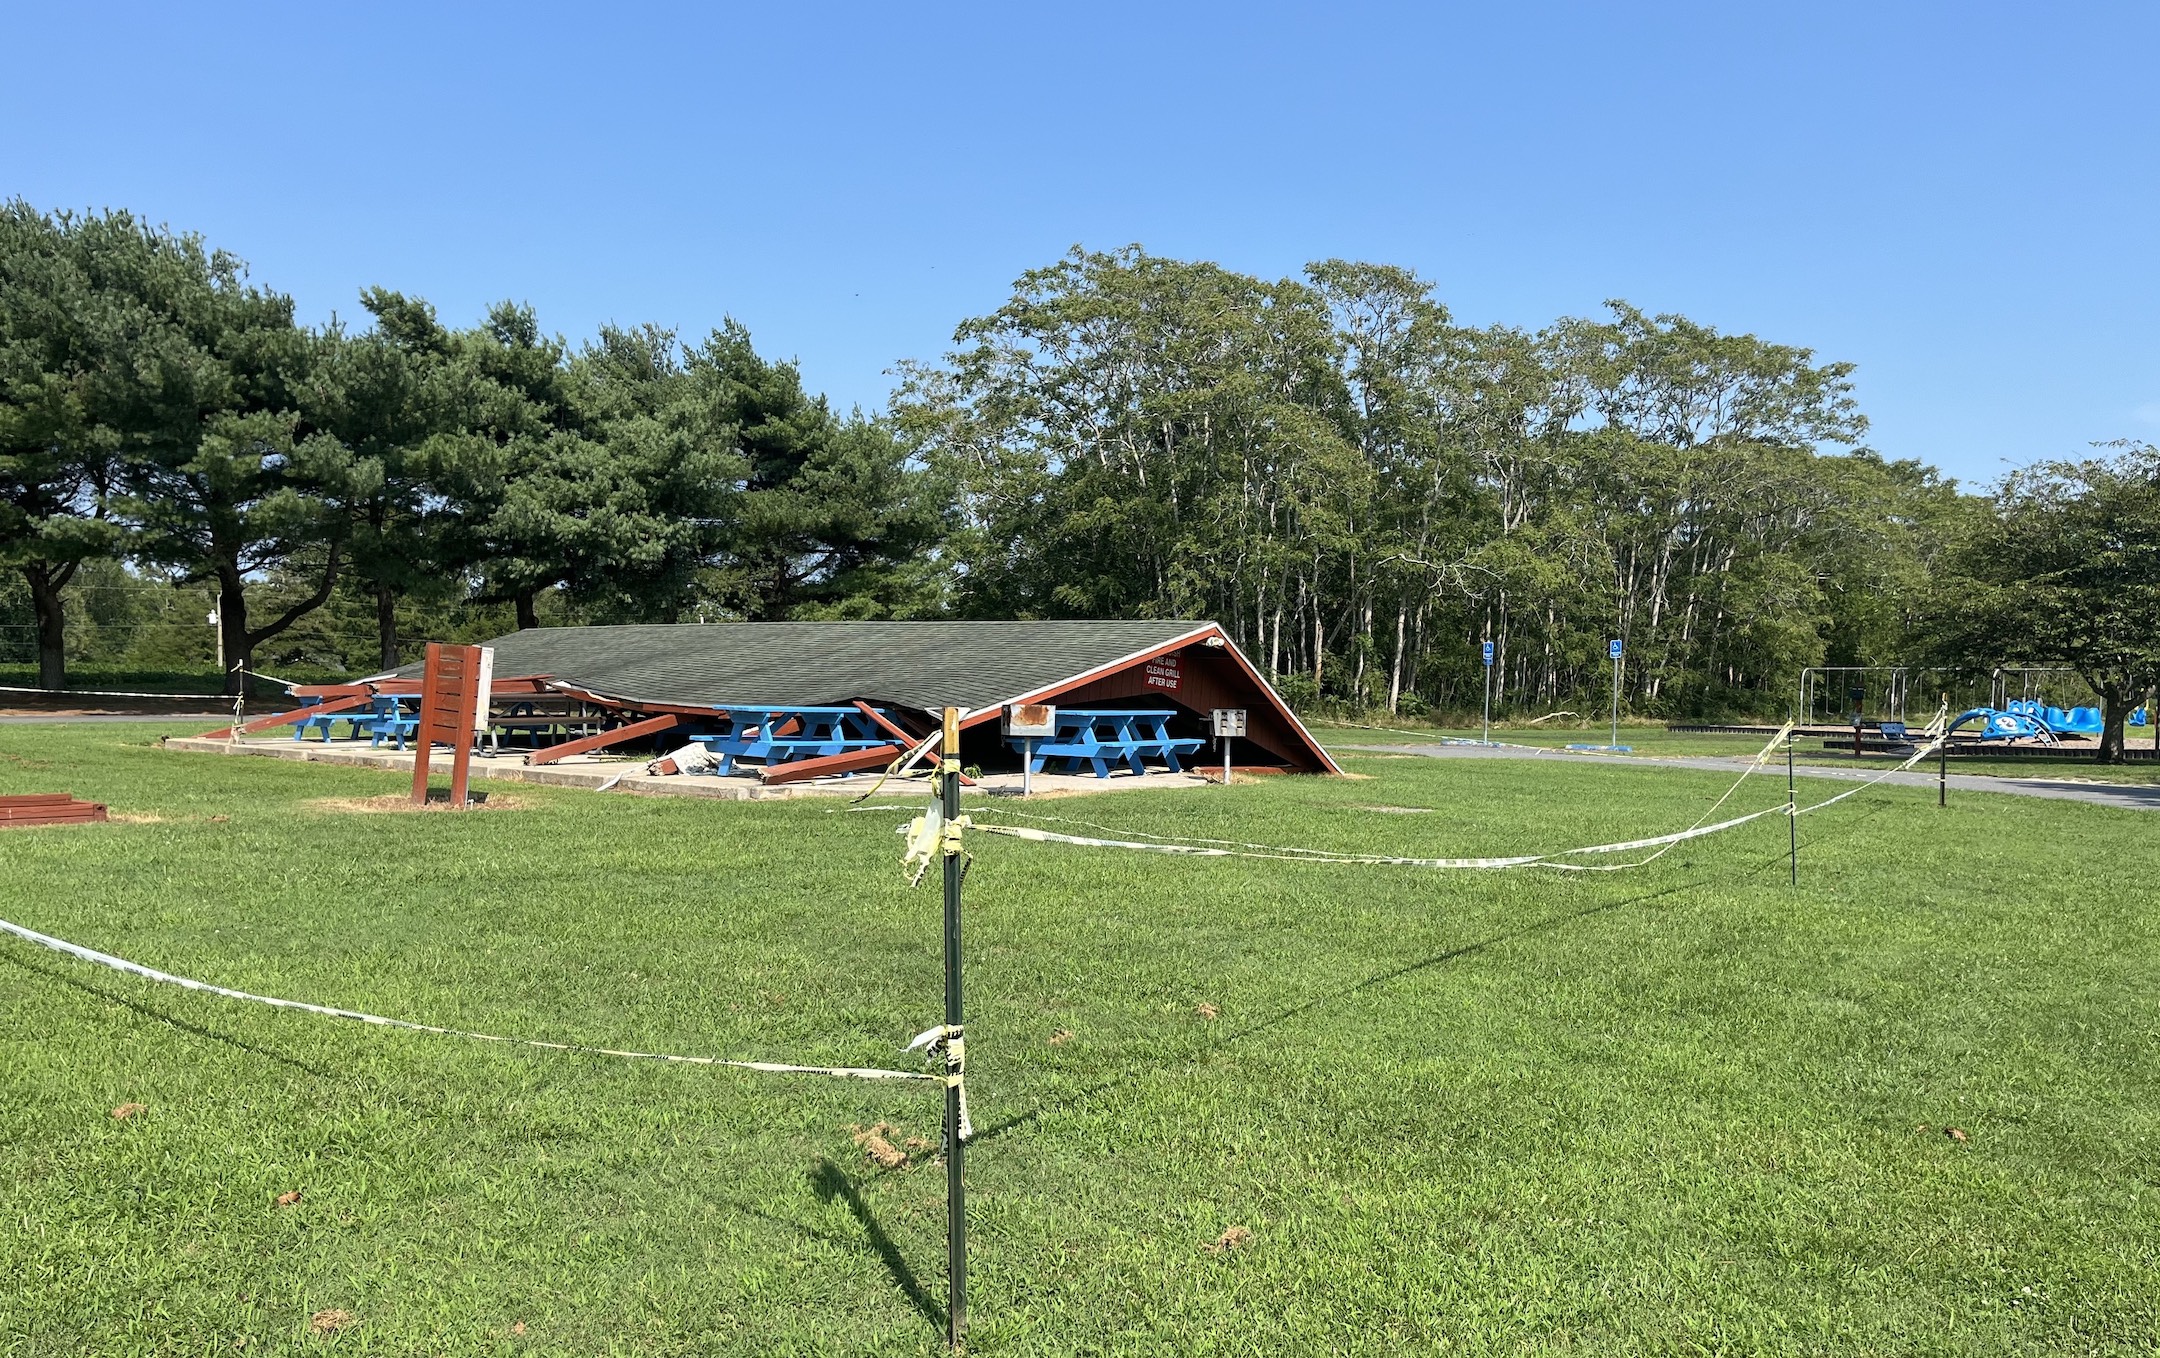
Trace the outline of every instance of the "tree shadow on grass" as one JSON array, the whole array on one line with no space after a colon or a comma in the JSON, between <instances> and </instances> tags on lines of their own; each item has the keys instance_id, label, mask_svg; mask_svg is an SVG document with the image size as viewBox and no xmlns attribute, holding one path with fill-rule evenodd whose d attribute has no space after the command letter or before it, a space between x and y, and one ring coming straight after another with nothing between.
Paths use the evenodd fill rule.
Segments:
<instances>
[{"instance_id":1,"label":"tree shadow on grass","mask_svg":"<svg viewBox=\"0 0 2160 1358\"><path fill-rule=\"evenodd\" d=\"M320 1079L330 1078L329 1071L278 1051L263 1047L228 1033L198 1025L169 1012L69 974L63 968L41 965L11 954L0 954L0 960L83 993L123 1007L138 1015L164 1024L196 1037L219 1043L300 1071Z\"/></svg>"},{"instance_id":2,"label":"tree shadow on grass","mask_svg":"<svg viewBox=\"0 0 2160 1358\"><path fill-rule=\"evenodd\" d=\"M863 1229L869 1244L891 1276L919 1313L942 1331L947 1323L946 1311L930 1297L907 1263L901 1251L882 1227L852 1179L837 1164L821 1156L810 1175L811 1184L824 1201L843 1201Z\"/></svg>"}]
</instances>

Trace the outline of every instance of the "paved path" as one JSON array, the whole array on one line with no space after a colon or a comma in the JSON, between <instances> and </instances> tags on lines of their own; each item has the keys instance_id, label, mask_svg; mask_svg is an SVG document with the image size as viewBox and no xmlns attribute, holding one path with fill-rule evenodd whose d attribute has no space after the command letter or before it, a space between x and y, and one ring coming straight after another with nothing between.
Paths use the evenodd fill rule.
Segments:
<instances>
[{"instance_id":1,"label":"paved path","mask_svg":"<svg viewBox=\"0 0 2160 1358\"><path fill-rule=\"evenodd\" d=\"M1517 745L1473 745L1405 744L1401 745L1343 745L1338 748L1449 759L1522 759L1579 764L1590 762L1664 768L1679 768L1735 774L1749 762L1750 756L1680 756L1660 757L1577 753ZM2160 786L2072 782L2052 779L1998 777L1951 773L1947 781L1952 792L1982 792L2076 801L2131 810L2160 811ZM1796 769L1798 776L1846 781L1863 781L1881 774L1881 769L1800 764ZM1889 774L1883 781L1905 786L1935 788L1938 779L1935 770L1917 769Z\"/></svg>"}]
</instances>

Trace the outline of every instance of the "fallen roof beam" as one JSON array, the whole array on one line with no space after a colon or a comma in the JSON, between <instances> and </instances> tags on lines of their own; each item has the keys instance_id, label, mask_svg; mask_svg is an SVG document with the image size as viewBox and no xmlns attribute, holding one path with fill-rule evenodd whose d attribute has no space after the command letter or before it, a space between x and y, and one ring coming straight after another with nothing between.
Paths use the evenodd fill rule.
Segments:
<instances>
[{"instance_id":1,"label":"fallen roof beam","mask_svg":"<svg viewBox=\"0 0 2160 1358\"><path fill-rule=\"evenodd\" d=\"M760 779L767 784L787 783L835 774L855 772L884 767L905 752L905 746L885 745L843 753L763 766L759 771Z\"/></svg>"},{"instance_id":2,"label":"fallen roof beam","mask_svg":"<svg viewBox=\"0 0 2160 1358\"><path fill-rule=\"evenodd\" d=\"M230 727L205 733L200 739L232 739L236 734L244 735L313 717L344 713L370 705L374 699L372 694L362 692L357 694L335 699L277 714L254 719L240 726L237 731Z\"/></svg>"},{"instance_id":3,"label":"fallen roof beam","mask_svg":"<svg viewBox=\"0 0 2160 1358\"><path fill-rule=\"evenodd\" d=\"M525 762L530 766L549 764L568 757L605 748L647 735L656 734L683 724L683 718L677 714L667 713L631 723L535 751L527 756Z\"/></svg>"},{"instance_id":4,"label":"fallen roof beam","mask_svg":"<svg viewBox=\"0 0 2160 1358\"><path fill-rule=\"evenodd\" d=\"M912 748L923 740L925 736L912 733L860 699L855 699L852 704L888 733L902 739L903 749ZM961 779L963 786L976 786L976 781L962 774Z\"/></svg>"}]
</instances>

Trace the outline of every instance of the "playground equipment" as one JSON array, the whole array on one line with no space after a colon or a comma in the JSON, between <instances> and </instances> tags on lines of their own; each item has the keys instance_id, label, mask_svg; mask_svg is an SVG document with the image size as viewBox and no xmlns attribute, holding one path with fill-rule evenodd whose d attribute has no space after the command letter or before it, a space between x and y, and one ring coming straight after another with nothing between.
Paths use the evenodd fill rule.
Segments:
<instances>
[{"instance_id":1,"label":"playground equipment","mask_svg":"<svg viewBox=\"0 0 2160 1358\"><path fill-rule=\"evenodd\" d=\"M1802 670L1796 714L1803 727L1908 724L1910 712L1931 713L1945 706L1957 711L1979 706L2002 707L1993 690L1992 676L1981 671L1893 666L1812 667Z\"/></svg>"},{"instance_id":2,"label":"playground equipment","mask_svg":"<svg viewBox=\"0 0 2160 1358\"><path fill-rule=\"evenodd\" d=\"M1908 710L1925 712L1940 704L1968 713L2003 713L2022 717L2041 726L2053 737L2096 738L2104 731L2104 714L2089 683L2074 668L2001 666L1990 671L1882 666L1811 667L1802 671L1797 711L1804 726L1877 726L1905 722ZM2153 716L2143 705L2128 717L2128 726L2147 727Z\"/></svg>"},{"instance_id":3,"label":"playground equipment","mask_svg":"<svg viewBox=\"0 0 2160 1358\"><path fill-rule=\"evenodd\" d=\"M2087 706L2074 707L2066 711L2062 708L2044 705L2037 701L2018 700L2007 704L2005 711L2033 719L2045 725L2056 736L2098 737L2104 730L2103 714L2099 708Z\"/></svg>"},{"instance_id":4,"label":"playground equipment","mask_svg":"<svg viewBox=\"0 0 2160 1358\"><path fill-rule=\"evenodd\" d=\"M2058 744L2055 732L2040 716L2020 711L2001 710L1988 707L1976 707L1961 713L1948 724L1947 732L1953 732L1970 722L1979 722L1977 736L1983 742L2011 743L2022 740L2030 740L2047 745Z\"/></svg>"}]
</instances>

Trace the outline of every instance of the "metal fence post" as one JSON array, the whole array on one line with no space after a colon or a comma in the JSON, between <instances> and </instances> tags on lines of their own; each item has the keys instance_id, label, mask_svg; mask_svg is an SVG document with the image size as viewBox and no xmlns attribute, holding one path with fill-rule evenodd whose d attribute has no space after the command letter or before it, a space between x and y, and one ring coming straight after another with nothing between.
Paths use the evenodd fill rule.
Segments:
<instances>
[{"instance_id":1,"label":"metal fence post","mask_svg":"<svg viewBox=\"0 0 2160 1358\"><path fill-rule=\"evenodd\" d=\"M1797 887L1797 809L1794 764L1794 731L1788 730L1786 741L1788 784L1788 801L1790 884Z\"/></svg>"},{"instance_id":2,"label":"metal fence post","mask_svg":"<svg viewBox=\"0 0 2160 1358\"><path fill-rule=\"evenodd\" d=\"M962 1090L949 1082L945 1092L945 1147L947 1163L948 1224L948 1338L952 1351L964 1350L966 1313L966 1220L963 1179ZM945 997L944 1014L948 1044L962 1043L961 900L963 860L957 840L948 839L943 856ZM941 790L944 819L949 826L960 817L960 709L944 709Z\"/></svg>"}]
</instances>

